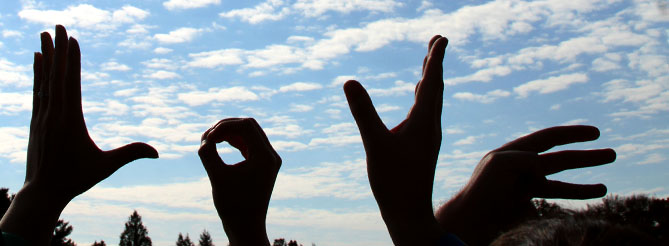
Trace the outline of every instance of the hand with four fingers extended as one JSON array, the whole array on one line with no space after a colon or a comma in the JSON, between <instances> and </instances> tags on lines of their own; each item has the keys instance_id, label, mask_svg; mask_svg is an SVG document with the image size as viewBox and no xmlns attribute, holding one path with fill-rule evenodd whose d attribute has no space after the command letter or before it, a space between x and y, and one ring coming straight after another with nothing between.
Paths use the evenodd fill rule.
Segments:
<instances>
[{"instance_id":1,"label":"hand with four fingers extended","mask_svg":"<svg viewBox=\"0 0 669 246\"><path fill-rule=\"evenodd\" d=\"M579 142L591 141L599 138L599 130L593 126L579 126L554 127L541 130L515 140L487 154L476 167L469 182L462 191L438 210L436 217L444 229L454 233L470 245L487 245L500 234L528 218L535 211L530 199L539 198L588 199L604 196L607 190L603 184L573 184L547 179L546 176L566 170L601 165L615 161L616 153L611 149L581 150L572 150L542 153L556 146Z\"/></svg>"},{"instance_id":2,"label":"hand with four fingers extended","mask_svg":"<svg viewBox=\"0 0 669 246\"><path fill-rule=\"evenodd\" d=\"M59 24L56 28L55 49L50 35L46 32L41 34L42 52L34 55L34 90L32 115L30 129L25 184L17 194L5 216L0 223L0 228L4 231L11 232L30 240L34 245L47 245L61 211L72 199L106 178L127 163L140 158L157 158L158 154L155 149L145 143L134 143L109 151L101 151L89 136L84 120L81 101L81 58L78 42L73 38L68 38L65 28Z\"/></svg>"},{"instance_id":3,"label":"hand with four fingers extended","mask_svg":"<svg viewBox=\"0 0 669 246\"><path fill-rule=\"evenodd\" d=\"M214 204L223 224L226 233L232 246L247 245L270 245L266 234L265 221L270 199L274 185L281 163L281 159L271 145L264 132L253 118L234 118L221 120L202 135L201 146L198 153L210 179ZM232 165L225 164L217 152L216 144L225 141L240 150L245 160Z\"/></svg>"},{"instance_id":4,"label":"hand with four fingers extended","mask_svg":"<svg viewBox=\"0 0 669 246\"><path fill-rule=\"evenodd\" d=\"M448 41L445 37L435 36L429 42L428 53L423 62L423 77L416 87L415 102L406 119L389 131L379 117L366 90L356 81L349 81L343 86L351 112L359 128L366 154L368 175L371 188L392 239L395 245L426 245L436 242L442 233L433 215L432 202L432 190L437 160L441 142L441 117L443 98L443 73L442 62Z\"/></svg>"}]
</instances>

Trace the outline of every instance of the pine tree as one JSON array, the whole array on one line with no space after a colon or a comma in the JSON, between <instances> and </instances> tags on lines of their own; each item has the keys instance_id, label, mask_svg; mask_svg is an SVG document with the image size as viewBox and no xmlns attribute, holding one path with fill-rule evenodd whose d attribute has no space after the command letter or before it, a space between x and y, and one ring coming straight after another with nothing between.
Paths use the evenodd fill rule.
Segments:
<instances>
[{"instance_id":1,"label":"pine tree","mask_svg":"<svg viewBox=\"0 0 669 246\"><path fill-rule=\"evenodd\" d=\"M54 230L54 233L51 240L51 245L54 246L76 246L75 241L74 243L71 239L67 238L71 233L73 231L73 227L67 222L61 219L60 221L59 219Z\"/></svg>"},{"instance_id":2,"label":"pine tree","mask_svg":"<svg viewBox=\"0 0 669 246\"><path fill-rule=\"evenodd\" d=\"M208 231L206 229L201 233L199 241L199 246L214 246L212 239Z\"/></svg>"},{"instance_id":3,"label":"pine tree","mask_svg":"<svg viewBox=\"0 0 669 246\"><path fill-rule=\"evenodd\" d=\"M284 238L278 238L280 239L275 239L272 246L286 246L286 243Z\"/></svg>"},{"instance_id":4,"label":"pine tree","mask_svg":"<svg viewBox=\"0 0 669 246\"><path fill-rule=\"evenodd\" d=\"M195 246L193 242L190 239L188 233L185 238L183 236L180 232L178 238L176 242L176 246Z\"/></svg>"},{"instance_id":5,"label":"pine tree","mask_svg":"<svg viewBox=\"0 0 669 246\"><path fill-rule=\"evenodd\" d=\"M148 235L148 231L144 225L142 224L141 217L136 210L131 214L128 220L125 224L125 229L120 236L120 241L119 246L151 246L152 244L151 238Z\"/></svg>"},{"instance_id":6,"label":"pine tree","mask_svg":"<svg viewBox=\"0 0 669 246\"><path fill-rule=\"evenodd\" d=\"M9 207L10 206L13 195L11 196L9 195L8 188L0 188L0 218L2 218Z\"/></svg>"},{"instance_id":7,"label":"pine tree","mask_svg":"<svg viewBox=\"0 0 669 246\"><path fill-rule=\"evenodd\" d=\"M105 244L104 240L99 241L101 242L95 241L93 245L92 243L92 246L106 246L106 242Z\"/></svg>"}]
</instances>

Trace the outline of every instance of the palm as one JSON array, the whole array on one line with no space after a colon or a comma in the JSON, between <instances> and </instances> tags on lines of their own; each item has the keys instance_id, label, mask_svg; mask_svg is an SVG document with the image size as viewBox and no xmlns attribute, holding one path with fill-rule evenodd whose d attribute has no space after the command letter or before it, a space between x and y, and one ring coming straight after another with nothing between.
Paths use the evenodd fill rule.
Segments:
<instances>
[{"instance_id":1,"label":"palm","mask_svg":"<svg viewBox=\"0 0 669 246\"><path fill-rule=\"evenodd\" d=\"M102 180L106 178L123 165L133 160L144 157L158 158L158 154L152 147L143 143L135 143L110 151L101 151L89 136L84 120L81 104L80 75L81 71L79 47L77 41L71 37L68 41L66 30L61 26L56 27L56 44L54 48L50 35L46 33L42 33L42 53L35 53L34 76L35 81L34 86L33 112L31 123L27 162L26 184L30 183L38 185L66 199L71 199L89 189Z\"/></svg>"}]
</instances>

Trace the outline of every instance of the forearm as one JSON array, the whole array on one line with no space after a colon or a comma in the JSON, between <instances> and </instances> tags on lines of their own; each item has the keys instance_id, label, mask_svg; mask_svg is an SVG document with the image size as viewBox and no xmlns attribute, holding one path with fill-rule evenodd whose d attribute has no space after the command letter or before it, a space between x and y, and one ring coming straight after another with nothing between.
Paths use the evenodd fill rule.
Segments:
<instances>
[{"instance_id":1,"label":"forearm","mask_svg":"<svg viewBox=\"0 0 669 246\"><path fill-rule=\"evenodd\" d=\"M241 221L238 223L223 223L224 229L229 240L231 246L249 246L270 245L266 230L266 226L264 222L260 223L255 223L248 221Z\"/></svg>"},{"instance_id":2,"label":"forearm","mask_svg":"<svg viewBox=\"0 0 669 246\"><path fill-rule=\"evenodd\" d=\"M21 237L27 240L33 245L48 245L53 234L54 229L62 211L69 201L63 201L60 199L55 199L47 192L43 192L34 186L26 185L17 193L10 206L0 222L0 229L5 232L11 233Z\"/></svg>"},{"instance_id":3,"label":"forearm","mask_svg":"<svg viewBox=\"0 0 669 246\"><path fill-rule=\"evenodd\" d=\"M393 220L387 219L387 216L383 216L388 230L394 245L400 246L403 245L434 245L444 233L433 216L422 218L415 218L399 221L401 220Z\"/></svg>"}]
</instances>

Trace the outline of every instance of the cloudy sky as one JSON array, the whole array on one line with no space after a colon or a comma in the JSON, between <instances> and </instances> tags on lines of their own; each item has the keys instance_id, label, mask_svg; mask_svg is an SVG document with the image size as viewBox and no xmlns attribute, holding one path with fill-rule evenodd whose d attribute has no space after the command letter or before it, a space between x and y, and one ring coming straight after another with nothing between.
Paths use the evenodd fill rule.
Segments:
<instances>
[{"instance_id":1,"label":"cloudy sky","mask_svg":"<svg viewBox=\"0 0 669 246\"><path fill-rule=\"evenodd\" d=\"M0 185L16 193L24 179L26 149L31 106L32 52L39 51L39 33L62 23L80 42L82 53L82 84L85 118L92 137L102 149L110 149L132 141L145 141L159 149L161 159L134 161L71 203L61 216L75 227L72 237L81 246L101 239L116 245L126 219L137 208L156 245L172 245L180 232L196 237L206 228L219 246L228 243L212 203L208 179L196 154L201 133L218 120L227 117L256 117L283 161L268 213L269 238L287 237L308 245L387 245L391 244L367 182L362 144L341 88L346 79L357 78L369 91L384 122L392 128L408 113L429 37L439 33L450 39L444 63L445 86L442 145L434 188L434 205L449 199L465 182L484 153L526 133L554 125L587 124L598 126L603 134L599 141L566 146L573 148L615 148L619 159L611 165L557 174L553 178L580 183L606 183L611 194L647 193L666 197L669 193L669 8L667 0L498 1L298 0L236 1L221 0L76 1L24 1L3 1L0 18ZM223 143L219 150L227 162L240 161L242 156Z\"/></svg>"}]
</instances>

